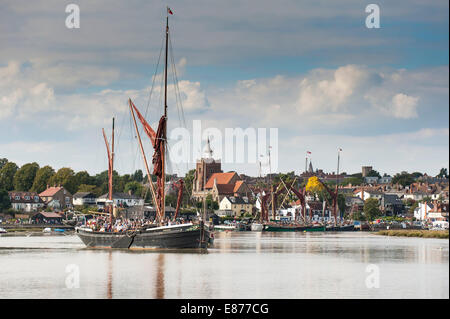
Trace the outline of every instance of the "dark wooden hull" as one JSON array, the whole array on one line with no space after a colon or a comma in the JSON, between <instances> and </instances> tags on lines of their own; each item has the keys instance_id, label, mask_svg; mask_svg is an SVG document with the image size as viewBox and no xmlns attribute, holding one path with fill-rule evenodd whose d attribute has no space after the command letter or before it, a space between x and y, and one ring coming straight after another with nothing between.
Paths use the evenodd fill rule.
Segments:
<instances>
[{"instance_id":1,"label":"dark wooden hull","mask_svg":"<svg viewBox=\"0 0 450 319\"><path fill-rule=\"evenodd\" d=\"M346 225L342 226L328 226L326 227L326 231L335 231L339 232L346 231L354 231L355 229L354 225Z\"/></svg>"},{"instance_id":2,"label":"dark wooden hull","mask_svg":"<svg viewBox=\"0 0 450 319\"><path fill-rule=\"evenodd\" d=\"M302 231L306 228L305 227L299 226L292 226L274 225L264 225L263 230L263 231L268 232L291 232Z\"/></svg>"},{"instance_id":3,"label":"dark wooden hull","mask_svg":"<svg viewBox=\"0 0 450 319\"><path fill-rule=\"evenodd\" d=\"M86 246L92 248L108 248L131 249L156 249L160 248L165 249L206 248L213 243L213 236L205 227L202 231L201 227L194 227L187 229L167 229L143 231L124 233L92 232L77 228L76 233Z\"/></svg>"}]
</instances>

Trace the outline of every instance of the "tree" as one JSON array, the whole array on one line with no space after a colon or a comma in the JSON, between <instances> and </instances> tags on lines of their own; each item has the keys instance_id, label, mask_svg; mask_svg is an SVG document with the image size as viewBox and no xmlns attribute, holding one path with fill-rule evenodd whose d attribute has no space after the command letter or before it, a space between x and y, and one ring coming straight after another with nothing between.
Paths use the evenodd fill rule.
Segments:
<instances>
[{"instance_id":1,"label":"tree","mask_svg":"<svg viewBox=\"0 0 450 319\"><path fill-rule=\"evenodd\" d=\"M75 181L77 188L82 184L86 184L89 185L94 183L94 178L90 176L88 172L86 171L80 171L75 174Z\"/></svg>"},{"instance_id":2,"label":"tree","mask_svg":"<svg viewBox=\"0 0 450 319\"><path fill-rule=\"evenodd\" d=\"M132 182L128 182L124 187L124 192L128 192L131 191L131 193L137 196L142 196L143 190L143 186L141 183L134 181L130 181Z\"/></svg>"},{"instance_id":3,"label":"tree","mask_svg":"<svg viewBox=\"0 0 450 319\"><path fill-rule=\"evenodd\" d=\"M409 208L408 210L409 214L413 215L415 210L419 205L418 202L414 202Z\"/></svg>"},{"instance_id":4,"label":"tree","mask_svg":"<svg viewBox=\"0 0 450 319\"><path fill-rule=\"evenodd\" d=\"M413 183L414 181L414 179L412 175L406 172L402 172L398 174L397 174L393 177L392 182L394 184L399 184L403 186L404 187L409 185Z\"/></svg>"},{"instance_id":5,"label":"tree","mask_svg":"<svg viewBox=\"0 0 450 319\"><path fill-rule=\"evenodd\" d=\"M209 210L217 210L219 207L219 205L217 201L214 201L211 194L208 194L205 201L206 201L206 208ZM203 207L202 205L201 203L201 207Z\"/></svg>"},{"instance_id":6,"label":"tree","mask_svg":"<svg viewBox=\"0 0 450 319\"><path fill-rule=\"evenodd\" d=\"M362 177L351 177L347 178L340 184L344 186L351 184L352 186L356 186L361 185L364 181Z\"/></svg>"},{"instance_id":7,"label":"tree","mask_svg":"<svg viewBox=\"0 0 450 319\"><path fill-rule=\"evenodd\" d=\"M182 201L183 205L188 205L191 201L193 183L196 171L197 170L193 169L187 172L184 178L184 187Z\"/></svg>"},{"instance_id":8,"label":"tree","mask_svg":"<svg viewBox=\"0 0 450 319\"><path fill-rule=\"evenodd\" d=\"M0 212L2 212L10 208L11 207L11 203L9 197L8 191L7 191L4 189L0 189Z\"/></svg>"},{"instance_id":9,"label":"tree","mask_svg":"<svg viewBox=\"0 0 450 319\"><path fill-rule=\"evenodd\" d=\"M309 178L305 188L307 192L316 193L317 193L323 190L325 188L316 176L313 176Z\"/></svg>"},{"instance_id":10,"label":"tree","mask_svg":"<svg viewBox=\"0 0 450 319\"><path fill-rule=\"evenodd\" d=\"M86 192L95 194L97 197L102 195L99 188L95 185L81 184L78 188L77 192Z\"/></svg>"},{"instance_id":11,"label":"tree","mask_svg":"<svg viewBox=\"0 0 450 319\"><path fill-rule=\"evenodd\" d=\"M415 179L416 179L423 176L423 174L419 172L415 172L411 173L411 176Z\"/></svg>"},{"instance_id":12,"label":"tree","mask_svg":"<svg viewBox=\"0 0 450 319\"><path fill-rule=\"evenodd\" d=\"M337 205L339 209L339 210L343 215L346 209L346 205L345 196L342 194L338 194L337 201Z\"/></svg>"},{"instance_id":13,"label":"tree","mask_svg":"<svg viewBox=\"0 0 450 319\"><path fill-rule=\"evenodd\" d=\"M367 175L369 177L376 177L381 178L381 176L379 172L375 170L371 170Z\"/></svg>"},{"instance_id":14,"label":"tree","mask_svg":"<svg viewBox=\"0 0 450 319\"><path fill-rule=\"evenodd\" d=\"M371 221L375 219L377 217L381 215L381 212L379 208L379 203L377 199L375 198L369 198L364 202L364 206L363 210L367 220Z\"/></svg>"},{"instance_id":15,"label":"tree","mask_svg":"<svg viewBox=\"0 0 450 319\"><path fill-rule=\"evenodd\" d=\"M442 178L447 178L449 177L448 173L447 168L441 168L439 174L436 176Z\"/></svg>"},{"instance_id":16,"label":"tree","mask_svg":"<svg viewBox=\"0 0 450 319\"><path fill-rule=\"evenodd\" d=\"M14 176L16 173L18 169L18 167L15 163L11 162L7 162L2 168L0 171L0 189L3 189L7 191L12 191L14 188Z\"/></svg>"},{"instance_id":17,"label":"tree","mask_svg":"<svg viewBox=\"0 0 450 319\"><path fill-rule=\"evenodd\" d=\"M35 192L40 193L46 189L50 179L55 173L54 169L50 166L47 165L39 169L36 173L33 184L31 188L31 191Z\"/></svg>"},{"instance_id":18,"label":"tree","mask_svg":"<svg viewBox=\"0 0 450 319\"><path fill-rule=\"evenodd\" d=\"M169 195L166 195L165 199L166 205L173 207L176 207L177 199L177 197L173 195L167 194Z\"/></svg>"},{"instance_id":19,"label":"tree","mask_svg":"<svg viewBox=\"0 0 450 319\"><path fill-rule=\"evenodd\" d=\"M0 158L0 170L2 169L4 165L7 165L5 164L9 161L5 158Z\"/></svg>"},{"instance_id":20,"label":"tree","mask_svg":"<svg viewBox=\"0 0 450 319\"><path fill-rule=\"evenodd\" d=\"M131 179L140 183L142 183L143 179L144 178L143 173L141 169L139 169L134 172L134 173L131 177Z\"/></svg>"},{"instance_id":21,"label":"tree","mask_svg":"<svg viewBox=\"0 0 450 319\"><path fill-rule=\"evenodd\" d=\"M28 191L32 188L35 177L37 172L39 168L39 165L35 162L31 163L24 164L20 169L18 169L15 175L14 176L14 189L18 191Z\"/></svg>"},{"instance_id":22,"label":"tree","mask_svg":"<svg viewBox=\"0 0 450 319\"><path fill-rule=\"evenodd\" d=\"M63 186L68 191L73 194L76 192L78 187L75 176L74 171L70 168L65 167L58 170L49 180L49 182L50 186L59 185Z\"/></svg>"}]
</instances>

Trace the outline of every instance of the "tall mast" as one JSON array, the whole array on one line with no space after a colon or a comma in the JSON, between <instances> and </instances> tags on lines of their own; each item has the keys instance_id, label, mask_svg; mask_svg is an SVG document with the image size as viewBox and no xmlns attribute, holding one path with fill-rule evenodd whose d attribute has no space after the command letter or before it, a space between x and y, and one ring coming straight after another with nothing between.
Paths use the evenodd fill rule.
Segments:
<instances>
[{"instance_id":1,"label":"tall mast","mask_svg":"<svg viewBox=\"0 0 450 319\"><path fill-rule=\"evenodd\" d=\"M167 6L166 15L166 32L165 63L165 72L164 95L164 116L166 119L164 126L162 139L164 140L162 142L163 147L161 151L162 163L162 173L161 194L162 198L161 203L161 209L162 219L166 218L165 217L165 164L166 142L167 136L166 132L167 128L167 86L168 64L168 44L169 28L168 21L169 9Z\"/></svg>"},{"instance_id":2,"label":"tall mast","mask_svg":"<svg viewBox=\"0 0 450 319\"><path fill-rule=\"evenodd\" d=\"M339 178L339 170L340 154L341 148L338 149L337 167L336 186L336 205L337 203L338 192Z\"/></svg>"},{"instance_id":3,"label":"tall mast","mask_svg":"<svg viewBox=\"0 0 450 319\"><path fill-rule=\"evenodd\" d=\"M104 129L102 129L104 139L107 151L108 159L108 199L110 203L112 202L113 182L113 175L114 149L114 117L112 120L112 138L111 145L112 147L110 151L108 140L105 133ZM113 204L110 204L109 209L110 218L110 222L112 223L113 217Z\"/></svg>"},{"instance_id":4,"label":"tall mast","mask_svg":"<svg viewBox=\"0 0 450 319\"><path fill-rule=\"evenodd\" d=\"M114 159L114 122L115 120L113 116L112 123L112 133L111 152L111 158L109 182L109 200L111 201L110 216L110 220L112 224L113 216L113 204L112 199L113 201L113 179Z\"/></svg>"}]
</instances>

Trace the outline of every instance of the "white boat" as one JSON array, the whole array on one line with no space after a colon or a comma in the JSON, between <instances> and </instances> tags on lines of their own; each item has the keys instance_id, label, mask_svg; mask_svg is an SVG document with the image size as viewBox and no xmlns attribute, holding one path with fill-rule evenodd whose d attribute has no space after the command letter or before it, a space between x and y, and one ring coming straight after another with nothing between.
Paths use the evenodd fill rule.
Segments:
<instances>
[{"instance_id":1,"label":"white boat","mask_svg":"<svg viewBox=\"0 0 450 319\"><path fill-rule=\"evenodd\" d=\"M7 232L4 228L0 228L0 233L7 233Z\"/></svg>"},{"instance_id":2,"label":"white boat","mask_svg":"<svg viewBox=\"0 0 450 319\"><path fill-rule=\"evenodd\" d=\"M236 230L236 226L232 225L214 225L214 230L223 231L228 231L226 230L232 231Z\"/></svg>"},{"instance_id":3,"label":"white boat","mask_svg":"<svg viewBox=\"0 0 450 319\"><path fill-rule=\"evenodd\" d=\"M52 232L51 228L44 228L43 231L45 233L51 233Z\"/></svg>"},{"instance_id":4,"label":"white boat","mask_svg":"<svg viewBox=\"0 0 450 319\"><path fill-rule=\"evenodd\" d=\"M251 231L255 231L259 232L263 230L263 225L259 223L252 223L251 226Z\"/></svg>"}]
</instances>

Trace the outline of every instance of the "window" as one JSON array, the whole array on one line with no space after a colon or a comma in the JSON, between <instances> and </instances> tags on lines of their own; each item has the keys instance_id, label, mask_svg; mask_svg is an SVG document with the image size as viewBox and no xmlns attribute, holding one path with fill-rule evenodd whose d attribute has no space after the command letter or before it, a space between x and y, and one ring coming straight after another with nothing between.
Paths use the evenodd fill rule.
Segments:
<instances>
[{"instance_id":1,"label":"window","mask_svg":"<svg viewBox=\"0 0 450 319\"><path fill-rule=\"evenodd\" d=\"M30 200L30 196L25 196L25 200Z\"/></svg>"},{"instance_id":2,"label":"window","mask_svg":"<svg viewBox=\"0 0 450 319\"><path fill-rule=\"evenodd\" d=\"M34 196L35 203L36 202L40 201L39 200L39 197L38 196Z\"/></svg>"},{"instance_id":3,"label":"window","mask_svg":"<svg viewBox=\"0 0 450 319\"><path fill-rule=\"evenodd\" d=\"M20 196L15 196L15 200L20 200Z\"/></svg>"}]
</instances>

